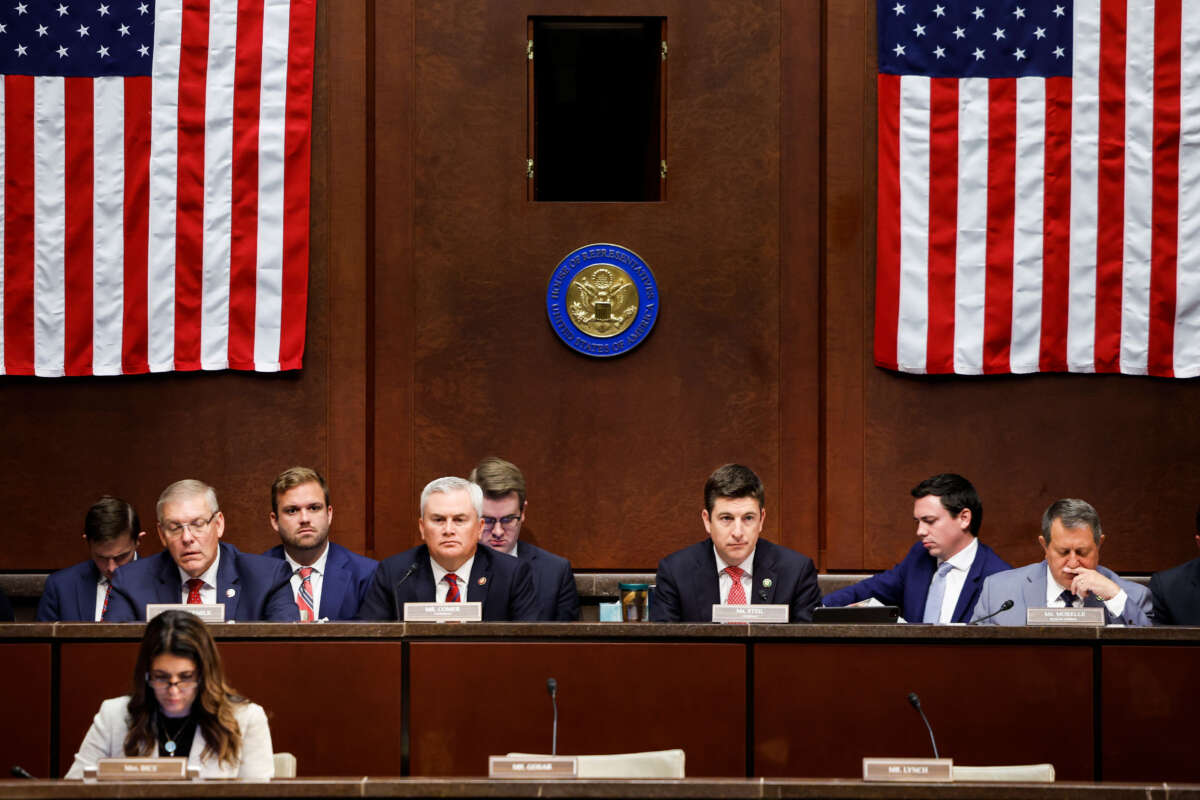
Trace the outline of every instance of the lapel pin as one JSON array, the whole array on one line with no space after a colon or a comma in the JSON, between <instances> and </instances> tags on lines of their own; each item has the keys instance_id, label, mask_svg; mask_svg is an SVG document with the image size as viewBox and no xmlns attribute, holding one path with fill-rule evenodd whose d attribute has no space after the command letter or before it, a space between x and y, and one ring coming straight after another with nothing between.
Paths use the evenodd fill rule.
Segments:
<instances>
[{"instance_id":1,"label":"lapel pin","mask_svg":"<svg viewBox=\"0 0 1200 800\"><path fill-rule=\"evenodd\" d=\"M762 581L762 586L765 588L770 588L772 585L772 580L769 578L764 578Z\"/></svg>"},{"instance_id":2,"label":"lapel pin","mask_svg":"<svg viewBox=\"0 0 1200 800\"><path fill-rule=\"evenodd\" d=\"M236 590L232 588L227 588L224 595L228 598L233 598L236 594Z\"/></svg>"},{"instance_id":3,"label":"lapel pin","mask_svg":"<svg viewBox=\"0 0 1200 800\"><path fill-rule=\"evenodd\" d=\"M487 582L487 577L485 576L481 576L478 580L477 582L479 586L484 586Z\"/></svg>"}]
</instances>

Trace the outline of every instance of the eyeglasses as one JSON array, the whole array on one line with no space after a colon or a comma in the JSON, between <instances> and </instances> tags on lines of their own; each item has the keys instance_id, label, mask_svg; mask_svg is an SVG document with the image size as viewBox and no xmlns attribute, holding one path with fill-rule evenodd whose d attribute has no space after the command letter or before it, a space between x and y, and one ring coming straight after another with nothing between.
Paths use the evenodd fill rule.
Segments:
<instances>
[{"instance_id":1,"label":"eyeglasses","mask_svg":"<svg viewBox=\"0 0 1200 800\"><path fill-rule=\"evenodd\" d=\"M197 686L200 678L194 673L183 673L172 680L172 676L158 673L146 673L146 681L151 687L158 690L167 690L172 687L176 687L181 691L187 691Z\"/></svg>"},{"instance_id":2,"label":"eyeglasses","mask_svg":"<svg viewBox=\"0 0 1200 800\"><path fill-rule=\"evenodd\" d=\"M484 531L489 531L493 529L498 521L503 529L510 532L519 522L521 518L521 514L511 514L500 518L490 517L486 516L482 517Z\"/></svg>"},{"instance_id":3,"label":"eyeglasses","mask_svg":"<svg viewBox=\"0 0 1200 800\"><path fill-rule=\"evenodd\" d=\"M208 528L219 512L215 510L211 516L207 519L196 519L189 522L170 522L161 526L164 532L171 538L176 538L182 535L186 531L190 529L196 535L203 534Z\"/></svg>"}]
</instances>

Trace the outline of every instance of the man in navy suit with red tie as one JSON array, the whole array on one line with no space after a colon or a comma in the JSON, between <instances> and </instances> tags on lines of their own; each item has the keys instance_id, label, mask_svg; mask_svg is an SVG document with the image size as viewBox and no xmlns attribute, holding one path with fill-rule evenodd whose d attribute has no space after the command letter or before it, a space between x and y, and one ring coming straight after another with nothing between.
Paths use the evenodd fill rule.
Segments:
<instances>
[{"instance_id":1,"label":"man in navy suit with red tie","mask_svg":"<svg viewBox=\"0 0 1200 800\"><path fill-rule=\"evenodd\" d=\"M487 457L480 461L467 478L483 490L483 525L480 541L496 551L510 555L530 564L537 599L538 619L546 621L577 621L580 616L579 601L572 568L568 560L525 541L519 541L527 510L526 484L522 472L512 463L498 457Z\"/></svg>"},{"instance_id":2,"label":"man in navy suit with red tie","mask_svg":"<svg viewBox=\"0 0 1200 800\"><path fill-rule=\"evenodd\" d=\"M281 544L267 551L264 555L285 560L292 572L292 589L302 622L348 620L355 618L378 563L328 540L333 514L327 482L318 472L305 467L292 467L275 478L271 491L272 510L269 516L270 523L281 539Z\"/></svg>"},{"instance_id":3,"label":"man in navy suit with red tie","mask_svg":"<svg viewBox=\"0 0 1200 800\"><path fill-rule=\"evenodd\" d=\"M538 619L530 567L527 563L479 546L482 518L483 495L479 486L458 477L443 477L430 482L423 490L420 501L419 531L424 544L384 559L376 571L358 614L360 620L403 620L404 603L482 602L482 621L534 621Z\"/></svg>"},{"instance_id":4,"label":"man in navy suit with red tie","mask_svg":"<svg viewBox=\"0 0 1200 800\"><path fill-rule=\"evenodd\" d=\"M259 555L244 553L221 541L226 526L214 488L200 481L189 478L169 485L159 497L156 507L158 535L165 549L159 553L123 566L113 574L111 595L104 622L145 622L148 604L221 604L225 606L225 619L239 621L297 621L299 617L289 586L290 572L284 562Z\"/></svg>"},{"instance_id":5,"label":"man in navy suit with red tie","mask_svg":"<svg viewBox=\"0 0 1200 800\"><path fill-rule=\"evenodd\" d=\"M88 560L48 575L37 610L36 621L101 621L111 589L110 581L117 568L136 559L138 545L145 534L135 509L126 501L106 495L90 507L85 517L84 534L91 556Z\"/></svg>"},{"instance_id":6,"label":"man in navy suit with red tie","mask_svg":"<svg viewBox=\"0 0 1200 800\"><path fill-rule=\"evenodd\" d=\"M711 622L713 605L766 604L784 604L789 606L789 622L810 622L820 596L814 564L807 556L760 538L766 516L764 487L757 475L745 466L728 464L717 469L707 480L704 491L705 508L701 513L702 522L710 538L663 558L658 565L655 593L650 606L650 621L669 622Z\"/></svg>"}]
</instances>

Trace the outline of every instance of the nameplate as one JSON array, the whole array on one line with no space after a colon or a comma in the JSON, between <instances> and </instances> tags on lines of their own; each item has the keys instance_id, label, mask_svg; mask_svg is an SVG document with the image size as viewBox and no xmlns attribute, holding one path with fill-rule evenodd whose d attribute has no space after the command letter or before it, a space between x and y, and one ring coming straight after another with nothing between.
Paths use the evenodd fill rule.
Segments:
<instances>
[{"instance_id":1,"label":"nameplate","mask_svg":"<svg viewBox=\"0 0 1200 800\"><path fill-rule=\"evenodd\" d=\"M1104 609L1096 607L1070 608L1027 608L1027 625L1062 626L1105 626L1105 620Z\"/></svg>"},{"instance_id":2,"label":"nameplate","mask_svg":"<svg viewBox=\"0 0 1200 800\"><path fill-rule=\"evenodd\" d=\"M158 615L166 611L182 611L193 614L208 623L220 623L225 621L225 604L196 604L176 603L174 604L146 604L146 621L148 622Z\"/></svg>"},{"instance_id":3,"label":"nameplate","mask_svg":"<svg viewBox=\"0 0 1200 800\"><path fill-rule=\"evenodd\" d=\"M98 760L94 777L101 781L176 780L189 780L188 760L181 757L153 757L141 758L103 758ZM85 770L85 777L89 777L90 770ZM193 770L198 776L198 770Z\"/></svg>"},{"instance_id":4,"label":"nameplate","mask_svg":"<svg viewBox=\"0 0 1200 800\"><path fill-rule=\"evenodd\" d=\"M477 622L482 620L482 602L433 603L408 602L404 603L404 622Z\"/></svg>"},{"instance_id":5,"label":"nameplate","mask_svg":"<svg viewBox=\"0 0 1200 800\"><path fill-rule=\"evenodd\" d=\"M953 782L953 759L890 758L863 758L863 781L904 782Z\"/></svg>"},{"instance_id":6,"label":"nameplate","mask_svg":"<svg viewBox=\"0 0 1200 800\"><path fill-rule=\"evenodd\" d=\"M762 604L728 605L714 604L712 608L712 623L787 623L789 619L789 606L782 604Z\"/></svg>"},{"instance_id":7,"label":"nameplate","mask_svg":"<svg viewBox=\"0 0 1200 800\"><path fill-rule=\"evenodd\" d=\"M489 779L507 779L530 780L577 778L577 758L570 756L517 757L511 756L489 756Z\"/></svg>"}]
</instances>

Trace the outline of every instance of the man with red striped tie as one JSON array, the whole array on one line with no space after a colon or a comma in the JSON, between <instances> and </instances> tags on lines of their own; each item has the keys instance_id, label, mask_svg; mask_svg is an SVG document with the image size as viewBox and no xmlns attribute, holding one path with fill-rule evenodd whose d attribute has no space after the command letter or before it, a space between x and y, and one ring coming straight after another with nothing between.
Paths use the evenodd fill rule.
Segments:
<instances>
[{"instance_id":1,"label":"man with red striped tie","mask_svg":"<svg viewBox=\"0 0 1200 800\"><path fill-rule=\"evenodd\" d=\"M752 470L739 464L727 464L715 470L706 482L701 520L710 537L664 558L658 564L655 593L650 604L650 620L660 622L711 622L713 605L784 604L789 605L789 622L811 622L812 611L820 599L815 566L807 556L760 538L766 516L764 484Z\"/></svg>"},{"instance_id":2,"label":"man with red striped tie","mask_svg":"<svg viewBox=\"0 0 1200 800\"><path fill-rule=\"evenodd\" d=\"M482 515L483 495L479 486L458 477L443 477L430 482L422 491L418 527L424 544L382 560L357 616L363 620L401 620L405 602L482 602L482 621L537 621L538 613L529 563L478 545L483 525Z\"/></svg>"}]
</instances>

